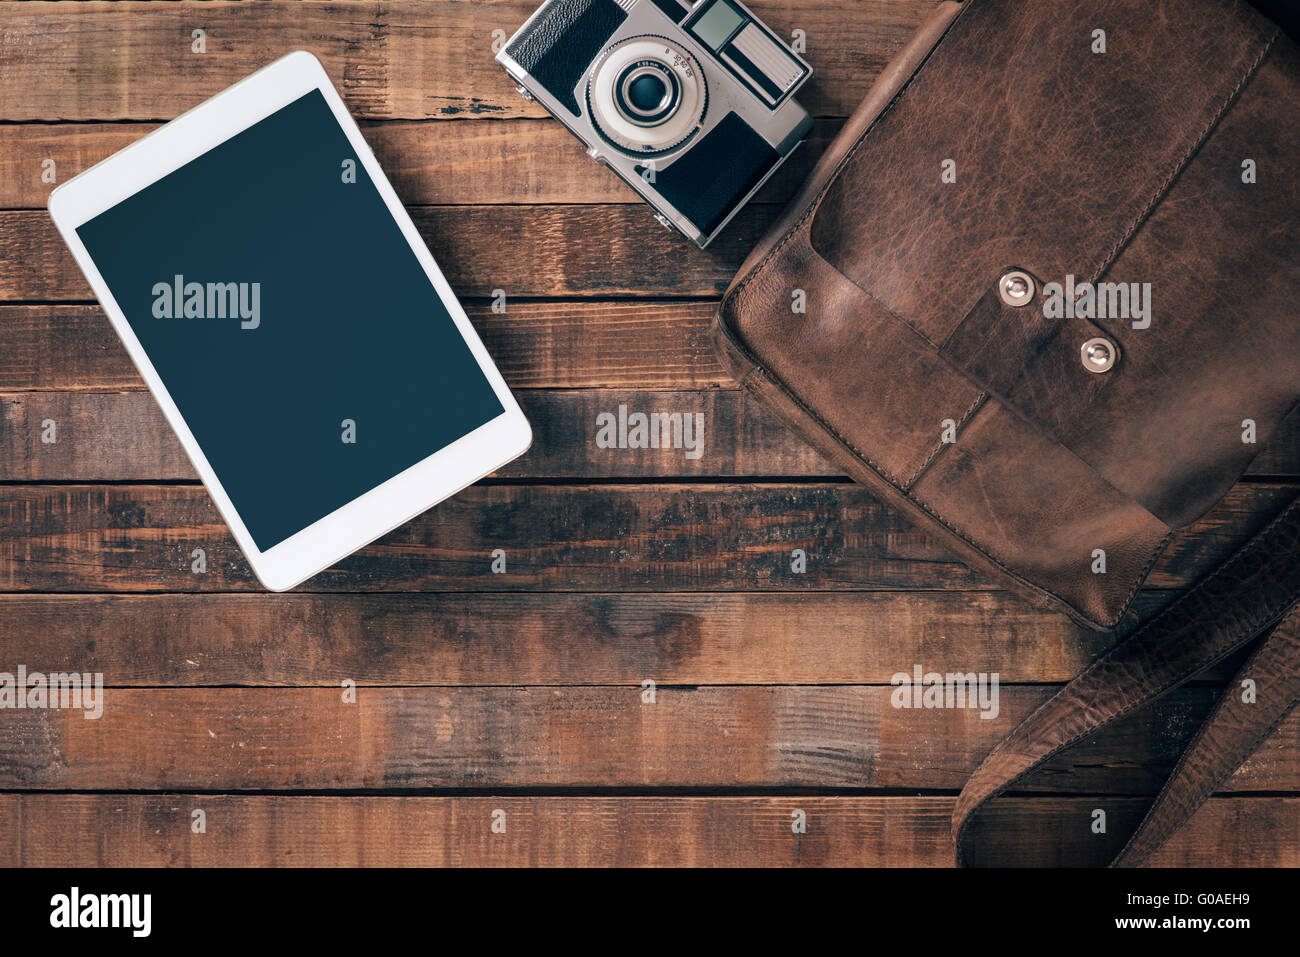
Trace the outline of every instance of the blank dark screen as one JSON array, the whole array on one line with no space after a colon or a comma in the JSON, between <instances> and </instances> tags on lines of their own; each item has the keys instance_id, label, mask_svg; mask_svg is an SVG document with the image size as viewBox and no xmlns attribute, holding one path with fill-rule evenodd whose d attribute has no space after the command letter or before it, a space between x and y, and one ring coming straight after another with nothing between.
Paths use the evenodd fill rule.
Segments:
<instances>
[{"instance_id":1,"label":"blank dark screen","mask_svg":"<svg viewBox=\"0 0 1300 957\"><path fill-rule=\"evenodd\" d=\"M321 94L314 90L79 227L79 235L260 550L268 549L505 411Z\"/></svg>"}]
</instances>

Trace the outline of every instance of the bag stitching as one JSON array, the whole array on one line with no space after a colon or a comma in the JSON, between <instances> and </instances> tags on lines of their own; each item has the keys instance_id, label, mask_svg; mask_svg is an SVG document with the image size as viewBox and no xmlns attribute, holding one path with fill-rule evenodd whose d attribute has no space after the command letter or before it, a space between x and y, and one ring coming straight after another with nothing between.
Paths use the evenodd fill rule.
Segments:
<instances>
[{"instance_id":1,"label":"bag stitching","mask_svg":"<svg viewBox=\"0 0 1300 957\"><path fill-rule=\"evenodd\" d=\"M945 446L951 443L946 443L941 440L922 463L907 482L904 491L910 492L916 483ZM982 408L989 395L988 391L982 391L977 397L975 401L956 424L956 431L960 431L965 424Z\"/></svg>"}]
</instances>

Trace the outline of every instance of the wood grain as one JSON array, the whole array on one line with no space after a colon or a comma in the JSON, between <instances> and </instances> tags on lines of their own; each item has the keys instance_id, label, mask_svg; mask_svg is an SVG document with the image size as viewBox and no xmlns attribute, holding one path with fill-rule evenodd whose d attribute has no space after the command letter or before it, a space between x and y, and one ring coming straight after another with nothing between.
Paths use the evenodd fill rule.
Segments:
<instances>
[{"instance_id":1,"label":"wood grain","mask_svg":"<svg viewBox=\"0 0 1300 957\"><path fill-rule=\"evenodd\" d=\"M720 483L701 485L479 485L465 491L300 586L304 591L451 591L760 590L825 591L888 588L986 588L990 585L936 542L854 484L751 485ZM0 486L0 591L243 591L260 589L205 490L199 486L112 485ZM1292 486L1254 484L1237 486L1207 517L1178 533L1147 581L1152 588L1184 588L1223 558L1296 495ZM791 552L803 548L809 560L806 574L791 571ZM191 554L196 547L206 550L207 573L193 574ZM506 550L506 572L491 572L491 551Z\"/></svg>"},{"instance_id":2,"label":"wood grain","mask_svg":"<svg viewBox=\"0 0 1300 957\"><path fill-rule=\"evenodd\" d=\"M743 396L713 358L707 331L718 294L848 113L937 0L750 0L779 34L804 29L817 75L801 98L820 118L809 143L705 254L660 228L624 184L592 164L561 125L518 97L492 58L493 30L512 32L536 6L534 0L342 3L0 3L0 484L0 669L103 671L109 687L101 720L68 711L0 710L0 865L951 865L951 795L997 739L1114 641L992 588L931 539L870 498ZM60 183L280 55L310 48L324 63L538 431L529 456L285 596L263 594L101 312L49 221L41 161L54 159ZM1230 662L1067 754L980 818L974 833L983 863L1098 864L1115 851L1235 665ZM1155 860L1165 866L1300 866L1300 714L1292 715ZM1168 602L1293 494L1300 467L1300 422L1264 448L1247 482L1172 544L1137 603L1143 615ZM594 415L623 405L705 413L706 454L596 450ZM917 663L927 670L1000 672L1000 712L893 709L889 678ZM790 572L791 549L808 550L808 574ZM38 441L43 419L58 421L59 444ZM1108 836L1087 828L1096 807L1109 814ZM507 574L491 574L489 552L506 548ZM194 27L208 31L207 53L189 52ZM208 833L190 832L193 808L206 810ZM791 834L793 809L808 813L808 833ZM207 551L208 573L190 573L196 547ZM360 685L355 705L340 700L344 679ZM509 296L504 315L486 305L497 288ZM643 678L658 683L654 704L641 701ZM507 813L506 834L489 829L495 809Z\"/></svg>"},{"instance_id":3,"label":"wood grain","mask_svg":"<svg viewBox=\"0 0 1300 957\"><path fill-rule=\"evenodd\" d=\"M578 139L552 118L511 120L385 121L362 123L362 132L401 199L409 205L545 204L641 203L640 197L615 174L591 162ZM0 209L44 209L55 183L43 181L47 160L54 161L56 183L61 183L158 128L158 124L91 123L70 125L17 125L6 128L0 160ZM810 135L751 202L784 203L792 196L843 121L836 119L819 120Z\"/></svg>"},{"instance_id":4,"label":"wood grain","mask_svg":"<svg viewBox=\"0 0 1300 957\"><path fill-rule=\"evenodd\" d=\"M1115 636L1083 629L1060 614L1041 611L1002 591L932 591L928 592L629 594L532 593L379 595L0 595L0 628L7 662L24 662L30 670L102 672L112 686L336 685L347 677L362 685L522 685L638 684L647 677L661 684L694 685L884 683L916 662L936 671L999 672L1004 683L1065 682L1114 644ZM1167 593L1144 593L1138 600L1146 613Z\"/></svg>"},{"instance_id":5,"label":"wood grain","mask_svg":"<svg viewBox=\"0 0 1300 957\"><path fill-rule=\"evenodd\" d=\"M667 391L589 389L557 391L521 391L517 397L535 432L531 450L496 474L502 477L567 480L603 478L835 478L842 472L741 390ZM0 481L120 481L197 480L197 475L153 397L146 393L37 392L0 395ZM599 415L617 415L620 406L631 411L703 415L703 442L699 457L687 457L685 449L613 449L596 447ZM1264 448L1246 474L1277 477L1300 474L1300 422L1294 422ZM54 421L59 441L51 444L42 441L43 423Z\"/></svg>"},{"instance_id":6,"label":"wood grain","mask_svg":"<svg viewBox=\"0 0 1300 957\"><path fill-rule=\"evenodd\" d=\"M527 458L507 468L504 475L568 477L629 476L835 476L838 471L743 393L710 387L734 384L718 364L708 339L714 303L601 303L575 302L519 302L498 315L487 305L470 306L471 317L510 384L517 389L570 389L601 385L629 391L559 392L519 396L539 436ZM133 394L145 386L98 306L0 306L0 331L7 347L0 355L0 480L144 481L196 477L153 399ZM654 450L597 450L591 442L596 413L616 410L620 403L632 410L705 412L707 449L700 460ZM1300 475L1300 422L1287 422L1262 449L1246 474L1276 477ZM52 446L39 442L40 424L51 417L69 440ZM4 390L34 390L35 394L3 394Z\"/></svg>"},{"instance_id":7,"label":"wood grain","mask_svg":"<svg viewBox=\"0 0 1300 957\"><path fill-rule=\"evenodd\" d=\"M580 390L576 391L525 391L518 398L535 432L531 450L497 474L507 477L566 479L633 477L837 476L839 471L739 390L688 392ZM153 397L147 393L40 393L0 394L0 481L112 481L197 480L197 475ZM598 448L595 443L598 415L617 415L620 405L629 410L704 416L703 444L699 457L687 457L688 448L632 449ZM42 422L56 422L57 443L44 443Z\"/></svg>"},{"instance_id":8,"label":"wood grain","mask_svg":"<svg viewBox=\"0 0 1300 957\"><path fill-rule=\"evenodd\" d=\"M488 304L467 303L467 313L512 388L579 388L586 387L688 389L735 384L719 365L709 340L709 326L716 307L716 301L647 302L510 302L505 313L494 313ZM0 391L33 390L140 390L144 383L98 305L0 306L0 331L5 347L0 350Z\"/></svg>"},{"instance_id":9,"label":"wood grain","mask_svg":"<svg viewBox=\"0 0 1300 957\"><path fill-rule=\"evenodd\" d=\"M481 0L472 4L443 0L317 3L3 3L0 11L0 120L169 120L286 53L307 48L320 59L353 115L369 118L544 117L541 107L523 101L494 57L494 30L511 36L539 4L530 0ZM815 115L848 116L860 101L874 79L934 8L937 0L876 0L846 4L831 0L754 0L752 10L783 38L802 28L815 74L799 98ZM192 30L206 30L206 53L192 53Z\"/></svg>"},{"instance_id":10,"label":"wood grain","mask_svg":"<svg viewBox=\"0 0 1300 957\"><path fill-rule=\"evenodd\" d=\"M417 228L458 296L488 298L499 288L509 297L634 295L696 297L720 295L747 254L780 211L776 206L746 205L707 250L701 250L656 222L648 205L616 205L419 207L410 210ZM46 212L0 210L0 302L90 300L92 293Z\"/></svg>"},{"instance_id":11,"label":"wood grain","mask_svg":"<svg viewBox=\"0 0 1300 957\"><path fill-rule=\"evenodd\" d=\"M413 797L194 795L0 795L0 831L17 837L0 845L0 862L15 866L725 866L952 866L951 797L526 797L501 796ZM981 858L992 865L1026 863L1025 833L1049 837L1035 863L1051 866L1102 862L1116 850L1147 804L1143 799L1011 798L997 801L976 830ZM1300 862L1300 797L1218 797L1210 800L1151 862L1160 867L1297 866ZM1092 835L1086 823L1101 802L1113 822L1107 836ZM207 833L191 833L191 813L198 807L206 813ZM792 814L797 808L807 815L807 833L792 834ZM492 815L505 812L506 833L491 832ZM95 840L68 840L68 835L95 835Z\"/></svg>"},{"instance_id":12,"label":"wood grain","mask_svg":"<svg viewBox=\"0 0 1300 957\"><path fill-rule=\"evenodd\" d=\"M906 709L893 707L890 686L658 687L651 705L639 686L361 688L351 704L339 688L105 689L101 717L88 720L80 710L0 710L0 788L76 790L327 790L461 788L844 788L958 790L983 757L1056 689L1042 686L1000 686L996 716L988 721L975 709ZM1181 688L1151 710L1131 716L1050 762L1041 773L1016 786L1018 791L1126 794L1155 793L1218 695L1216 688ZM1300 714L1278 728L1223 789L1247 791L1300 791Z\"/></svg>"}]
</instances>

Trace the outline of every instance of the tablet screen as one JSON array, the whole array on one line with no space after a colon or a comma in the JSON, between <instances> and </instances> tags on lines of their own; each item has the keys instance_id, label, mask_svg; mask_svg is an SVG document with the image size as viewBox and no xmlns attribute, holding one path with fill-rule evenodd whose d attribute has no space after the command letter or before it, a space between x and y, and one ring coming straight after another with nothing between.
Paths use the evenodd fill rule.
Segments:
<instances>
[{"instance_id":1,"label":"tablet screen","mask_svg":"<svg viewBox=\"0 0 1300 957\"><path fill-rule=\"evenodd\" d=\"M89 221L76 230L260 551L266 550L505 412L502 405L319 90L312 91Z\"/></svg>"}]
</instances>

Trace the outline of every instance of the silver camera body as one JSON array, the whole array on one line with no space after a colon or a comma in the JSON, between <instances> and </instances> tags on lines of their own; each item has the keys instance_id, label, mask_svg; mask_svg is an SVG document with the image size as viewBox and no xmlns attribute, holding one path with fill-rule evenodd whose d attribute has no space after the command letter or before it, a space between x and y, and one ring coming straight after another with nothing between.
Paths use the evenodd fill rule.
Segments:
<instances>
[{"instance_id":1,"label":"silver camera body","mask_svg":"<svg viewBox=\"0 0 1300 957\"><path fill-rule=\"evenodd\" d=\"M587 145L590 157L615 171L655 209L659 220L704 248L808 134L813 120L793 96L813 72L809 66L737 0L610 0L547 0L504 46L496 58L517 83L520 94L541 104Z\"/></svg>"}]
</instances>

